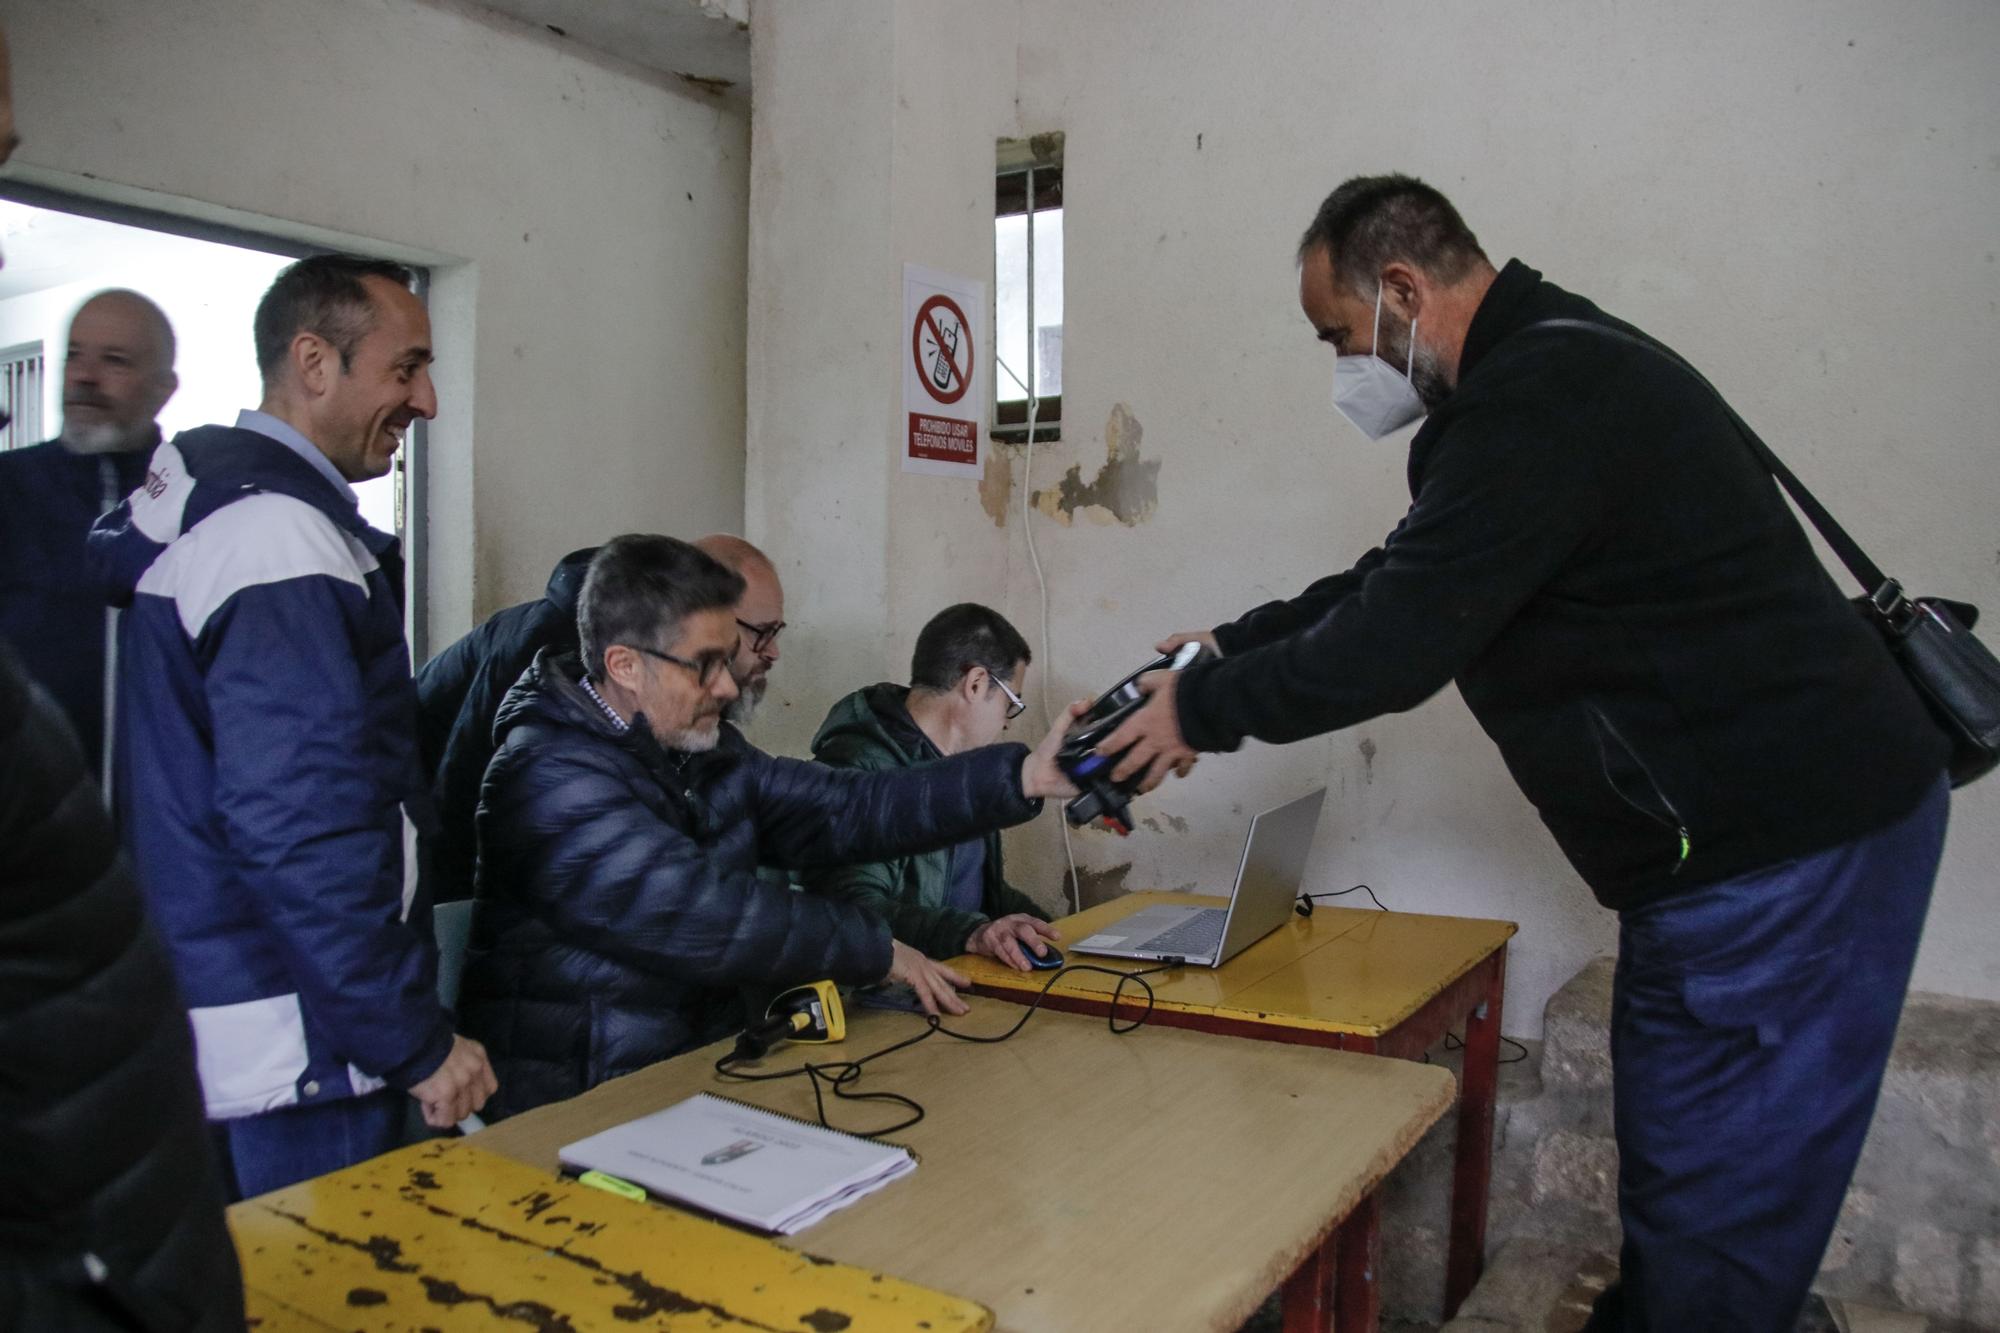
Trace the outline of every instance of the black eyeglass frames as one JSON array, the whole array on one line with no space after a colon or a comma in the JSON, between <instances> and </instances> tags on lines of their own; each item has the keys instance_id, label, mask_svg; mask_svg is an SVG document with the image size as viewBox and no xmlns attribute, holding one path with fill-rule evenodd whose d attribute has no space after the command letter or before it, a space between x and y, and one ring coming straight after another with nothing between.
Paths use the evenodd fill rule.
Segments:
<instances>
[{"instance_id":1,"label":"black eyeglass frames","mask_svg":"<svg viewBox=\"0 0 2000 1333\"><path fill-rule=\"evenodd\" d=\"M786 627L786 622L780 620L757 625L737 617L736 622L739 627L750 634L750 646L753 652L762 652L774 642Z\"/></svg>"},{"instance_id":2,"label":"black eyeglass frames","mask_svg":"<svg viewBox=\"0 0 2000 1333\"><path fill-rule=\"evenodd\" d=\"M677 665L694 673L699 686L706 688L713 682L718 672L728 665L730 655L712 649L693 661L658 650L638 645L625 645L645 655Z\"/></svg>"}]
</instances>

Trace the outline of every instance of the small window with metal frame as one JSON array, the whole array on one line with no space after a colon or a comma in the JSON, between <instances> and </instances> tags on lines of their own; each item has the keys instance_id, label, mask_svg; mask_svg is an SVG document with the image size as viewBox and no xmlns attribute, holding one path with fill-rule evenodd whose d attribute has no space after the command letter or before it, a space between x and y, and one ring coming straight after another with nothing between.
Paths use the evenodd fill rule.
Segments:
<instances>
[{"instance_id":1,"label":"small window with metal frame","mask_svg":"<svg viewBox=\"0 0 2000 1333\"><path fill-rule=\"evenodd\" d=\"M1020 140L999 140L997 156L995 227L995 396L992 438L1004 443L1027 443L1032 415L1035 442L1060 441L1063 323L1063 135L1057 132Z\"/></svg>"},{"instance_id":2,"label":"small window with metal frame","mask_svg":"<svg viewBox=\"0 0 2000 1333\"><path fill-rule=\"evenodd\" d=\"M0 449L21 448L41 442L44 386L44 343L36 340L0 351L0 414L7 422L0 430Z\"/></svg>"}]
</instances>

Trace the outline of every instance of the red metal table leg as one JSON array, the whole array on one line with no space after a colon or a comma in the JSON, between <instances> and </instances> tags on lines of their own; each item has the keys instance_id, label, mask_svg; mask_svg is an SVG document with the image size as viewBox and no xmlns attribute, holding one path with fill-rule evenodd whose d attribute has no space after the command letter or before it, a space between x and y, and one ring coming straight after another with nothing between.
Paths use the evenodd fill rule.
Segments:
<instances>
[{"instance_id":1,"label":"red metal table leg","mask_svg":"<svg viewBox=\"0 0 2000 1333\"><path fill-rule=\"evenodd\" d=\"M1337 1228L1303 1260L1281 1288L1282 1333L1327 1333L1334 1328L1333 1317L1334 1282L1339 1233Z\"/></svg>"},{"instance_id":2,"label":"red metal table leg","mask_svg":"<svg viewBox=\"0 0 2000 1333\"><path fill-rule=\"evenodd\" d=\"M1381 1302L1380 1270L1381 1266L1380 1208L1376 1194L1371 1193L1359 1203L1335 1231L1338 1248L1334 1296L1336 1333L1375 1333L1379 1325Z\"/></svg>"},{"instance_id":3,"label":"red metal table leg","mask_svg":"<svg viewBox=\"0 0 2000 1333\"><path fill-rule=\"evenodd\" d=\"M1485 997L1467 1021L1452 1196L1445 1299L1445 1318L1453 1317L1480 1277L1483 1267L1485 1232L1489 1194L1506 952L1504 944L1494 955Z\"/></svg>"}]
</instances>

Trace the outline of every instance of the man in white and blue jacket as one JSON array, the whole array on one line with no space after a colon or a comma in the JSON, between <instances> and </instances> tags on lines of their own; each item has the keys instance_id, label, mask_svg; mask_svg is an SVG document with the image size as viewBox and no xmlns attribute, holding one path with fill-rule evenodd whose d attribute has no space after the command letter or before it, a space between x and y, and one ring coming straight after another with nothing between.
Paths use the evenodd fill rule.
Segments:
<instances>
[{"instance_id":1,"label":"man in white and blue jacket","mask_svg":"<svg viewBox=\"0 0 2000 1333\"><path fill-rule=\"evenodd\" d=\"M457 1035L436 994L436 949L405 872L405 807L425 802L402 608L402 562L396 539L363 521L350 483L385 474L409 424L435 414L428 318L399 265L322 255L288 267L261 301L254 326L265 400L235 424L188 431L158 448L142 486L92 530L91 557L117 602L130 604L123 621L119 803L152 913L172 950L193 1025L206 1109L241 1198L373 1157L399 1143L407 1090L432 1126L447 1127L480 1107L496 1086L483 1047Z\"/></svg>"}]
</instances>

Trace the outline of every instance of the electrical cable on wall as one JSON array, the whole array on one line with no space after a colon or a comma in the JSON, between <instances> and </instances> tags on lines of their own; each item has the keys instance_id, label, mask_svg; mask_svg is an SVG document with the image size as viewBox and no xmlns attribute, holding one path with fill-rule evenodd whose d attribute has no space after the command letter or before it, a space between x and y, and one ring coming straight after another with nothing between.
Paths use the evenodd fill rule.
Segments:
<instances>
[{"instance_id":1,"label":"electrical cable on wall","mask_svg":"<svg viewBox=\"0 0 2000 1333\"><path fill-rule=\"evenodd\" d=\"M1049 699L1049 682L1053 675L1053 658L1049 616L1049 599L1045 575L1039 558L1030 517L1029 503L1039 401L1039 397L1031 392L1028 401L1028 438L1021 493L1021 509L1024 534L1038 584L1043 661L1040 675L1039 696L1044 711L1045 725L1053 726L1055 715ZM1072 912L1082 912L1080 883L1068 819L1059 819L1066 863ZM1029 229L1032 254L1032 221Z\"/></svg>"}]
</instances>

